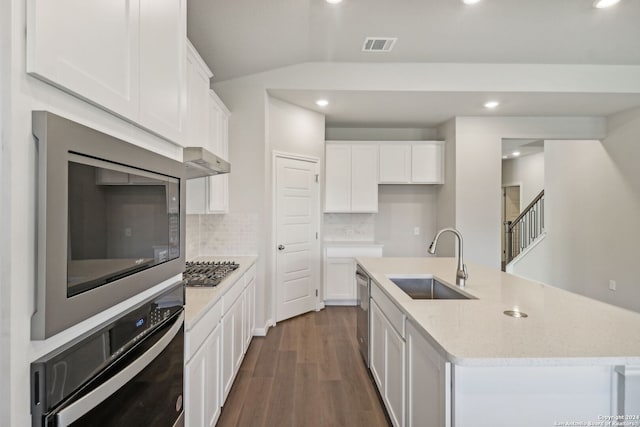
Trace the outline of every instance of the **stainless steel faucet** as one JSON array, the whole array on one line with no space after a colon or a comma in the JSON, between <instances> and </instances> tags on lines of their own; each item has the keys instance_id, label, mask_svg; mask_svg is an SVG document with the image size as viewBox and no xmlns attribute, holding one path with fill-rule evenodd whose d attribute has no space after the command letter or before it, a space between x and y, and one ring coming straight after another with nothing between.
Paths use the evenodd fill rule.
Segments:
<instances>
[{"instance_id":1,"label":"stainless steel faucet","mask_svg":"<svg viewBox=\"0 0 640 427\"><path fill-rule=\"evenodd\" d=\"M468 273L467 268L463 260L463 240L462 236L460 232L453 228L444 228L439 231L436 235L429 247L427 251L431 254L435 254L436 250L437 241L441 234L445 232L450 232L457 236L459 242L458 247L458 265L456 275L456 284L461 288L465 288L465 280L468 279Z\"/></svg>"}]
</instances>

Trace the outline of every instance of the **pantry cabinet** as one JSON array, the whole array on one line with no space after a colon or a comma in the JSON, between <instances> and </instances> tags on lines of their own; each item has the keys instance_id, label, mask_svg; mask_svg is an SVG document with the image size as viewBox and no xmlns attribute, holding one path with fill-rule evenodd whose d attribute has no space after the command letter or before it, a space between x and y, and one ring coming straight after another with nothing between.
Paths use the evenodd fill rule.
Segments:
<instances>
[{"instance_id":1,"label":"pantry cabinet","mask_svg":"<svg viewBox=\"0 0 640 427\"><path fill-rule=\"evenodd\" d=\"M374 213L378 211L378 190L377 186L378 148L377 144L363 144L332 141L326 143L325 168L325 212L346 213Z\"/></svg>"},{"instance_id":2,"label":"pantry cabinet","mask_svg":"<svg viewBox=\"0 0 640 427\"><path fill-rule=\"evenodd\" d=\"M116 0L98 3L75 0L62 0L54 2L43 0L29 0L27 6L27 69L28 73L114 114L130 121L176 143L182 143L184 130L185 92L186 7L185 0Z\"/></svg>"}]
</instances>

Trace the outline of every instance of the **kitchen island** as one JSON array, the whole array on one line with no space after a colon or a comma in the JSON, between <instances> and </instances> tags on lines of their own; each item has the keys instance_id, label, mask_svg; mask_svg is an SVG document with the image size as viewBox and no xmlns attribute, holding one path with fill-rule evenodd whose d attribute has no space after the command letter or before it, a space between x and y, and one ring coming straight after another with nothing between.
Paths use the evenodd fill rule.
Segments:
<instances>
[{"instance_id":1,"label":"kitchen island","mask_svg":"<svg viewBox=\"0 0 640 427\"><path fill-rule=\"evenodd\" d=\"M400 275L433 277L449 285L455 284L456 262L455 258L357 258L358 262L372 279L371 327L370 338L371 370L395 425L507 426L582 425L640 425L640 390L640 314L553 287L531 281L475 264L468 264L469 276L464 292L476 299L434 300L414 300L391 281L388 276ZM401 372L405 381L400 385L390 374L394 362L402 362ZM509 310L524 312L529 317L515 318L503 314ZM387 389L395 386L397 392L385 396ZM627 415L629 419L616 419L615 415ZM629 424L614 424L624 420Z\"/></svg>"}]
</instances>

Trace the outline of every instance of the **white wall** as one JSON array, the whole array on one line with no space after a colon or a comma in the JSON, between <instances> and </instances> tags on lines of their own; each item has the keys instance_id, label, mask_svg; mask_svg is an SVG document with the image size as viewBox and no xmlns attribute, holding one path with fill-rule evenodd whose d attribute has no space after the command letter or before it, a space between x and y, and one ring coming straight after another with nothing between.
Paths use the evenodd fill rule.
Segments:
<instances>
[{"instance_id":1,"label":"white wall","mask_svg":"<svg viewBox=\"0 0 640 427\"><path fill-rule=\"evenodd\" d=\"M576 292L640 312L640 284L635 267L638 261L640 234L640 175L637 168L640 163L640 109L634 112L614 116L609 121L609 135L603 142L595 141L551 141L545 143L547 187L549 191L545 193L547 230L552 260L549 272L551 283ZM617 281L617 291L613 292L608 289L609 280Z\"/></svg>"},{"instance_id":2,"label":"white wall","mask_svg":"<svg viewBox=\"0 0 640 427\"><path fill-rule=\"evenodd\" d=\"M437 194L436 229L439 230L448 227L455 227L456 225L456 165L456 119L454 118L441 125L438 129L438 138L445 141L445 179L444 184L438 186ZM438 256L454 256L456 247L454 237L446 235L438 242L437 253Z\"/></svg>"},{"instance_id":3,"label":"white wall","mask_svg":"<svg viewBox=\"0 0 640 427\"><path fill-rule=\"evenodd\" d=\"M456 228L461 231L465 239L465 258L495 268L500 268L501 210L501 139L506 138L539 139L563 138L603 138L606 133L606 120L599 118L560 117L497 117L493 118L481 117L457 117L456 122L456 203Z\"/></svg>"},{"instance_id":4,"label":"white wall","mask_svg":"<svg viewBox=\"0 0 640 427\"><path fill-rule=\"evenodd\" d=\"M520 185L520 211L529 205L534 199L544 188L544 152L537 153L512 159L508 159L502 160L502 186Z\"/></svg>"},{"instance_id":5,"label":"white wall","mask_svg":"<svg viewBox=\"0 0 640 427\"><path fill-rule=\"evenodd\" d=\"M11 2L3 1L0 4L0 198L3 202L0 211L0 257L0 379L0 419L8 419L10 415L11 370L10 355L11 301L9 245L10 225L11 218L7 203L11 195L10 187L10 155L10 137L10 107L11 103L10 90L11 83L10 74L11 30Z\"/></svg>"},{"instance_id":6,"label":"white wall","mask_svg":"<svg viewBox=\"0 0 640 427\"><path fill-rule=\"evenodd\" d=\"M437 186L431 185L379 185L379 210L375 217L375 241L384 245L384 256L396 257L409 256L416 257L427 256L427 249L436 231L436 220ZM421 230L419 235L414 235L414 226Z\"/></svg>"},{"instance_id":7,"label":"white wall","mask_svg":"<svg viewBox=\"0 0 640 427\"><path fill-rule=\"evenodd\" d=\"M431 128L374 128L352 127L326 127L326 140L333 140L360 141L403 141L426 140L431 140L436 139L437 131Z\"/></svg>"}]
</instances>

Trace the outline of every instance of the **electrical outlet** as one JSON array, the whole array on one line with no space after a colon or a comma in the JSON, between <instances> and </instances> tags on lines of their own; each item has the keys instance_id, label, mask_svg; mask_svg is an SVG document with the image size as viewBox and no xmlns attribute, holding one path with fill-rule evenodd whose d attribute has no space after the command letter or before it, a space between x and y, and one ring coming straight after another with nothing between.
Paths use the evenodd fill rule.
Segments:
<instances>
[{"instance_id":1,"label":"electrical outlet","mask_svg":"<svg viewBox=\"0 0 640 427\"><path fill-rule=\"evenodd\" d=\"M614 291L616 291L617 285L615 280L610 280L609 283L609 290Z\"/></svg>"},{"instance_id":2,"label":"electrical outlet","mask_svg":"<svg viewBox=\"0 0 640 427\"><path fill-rule=\"evenodd\" d=\"M127 237L131 237L132 235L132 229L130 227L126 227L124 230L124 236Z\"/></svg>"},{"instance_id":3,"label":"electrical outlet","mask_svg":"<svg viewBox=\"0 0 640 427\"><path fill-rule=\"evenodd\" d=\"M413 234L414 232L414 236L419 236L420 234L420 228L419 226L415 226L414 229Z\"/></svg>"}]
</instances>

